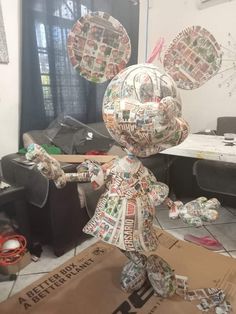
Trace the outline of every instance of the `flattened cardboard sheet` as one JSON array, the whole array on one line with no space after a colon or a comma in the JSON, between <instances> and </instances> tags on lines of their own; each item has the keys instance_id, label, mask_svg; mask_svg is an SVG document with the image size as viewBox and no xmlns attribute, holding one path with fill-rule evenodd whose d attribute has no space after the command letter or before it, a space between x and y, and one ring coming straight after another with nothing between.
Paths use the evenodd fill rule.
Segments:
<instances>
[{"instance_id":1,"label":"flattened cardboard sheet","mask_svg":"<svg viewBox=\"0 0 236 314\"><path fill-rule=\"evenodd\" d=\"M111 155L52 155L54 156L52 157L61 162L72 163L81 163L85 161L86 160L91 160L103 163L108 162L116 158L117 158L117 156Z\"/></svg>"},{"instance_id":2,"label":"flattened cardboard sheet","mask_svg":"<svg viewBox=\"0 0 236 314\"><path fill-rule=\"evenodd\" d=\"M59 314L71 313L82 314L119 314L124 313L147 314L165 314L202 313L193 302L186 301L177 295L168 299L164 299L154 296L153 290L147 283L137 292L127 294L121 290L119 282L121 270L126 258L118 249L106 244L98 242L61 266L54 271L40 279L11 298L0 304L0 312L6 314L10 313ZM222 288L227 294L227 299L231 302L234 314L236 307L236 261L232 258L217 254L189 243L178 240L162 230L158 229L157 233L160 242L160 246L156 253L166 260L172 266L176 274L189 277L189 289L212 287Z\"/></svg>"}]
</instances>

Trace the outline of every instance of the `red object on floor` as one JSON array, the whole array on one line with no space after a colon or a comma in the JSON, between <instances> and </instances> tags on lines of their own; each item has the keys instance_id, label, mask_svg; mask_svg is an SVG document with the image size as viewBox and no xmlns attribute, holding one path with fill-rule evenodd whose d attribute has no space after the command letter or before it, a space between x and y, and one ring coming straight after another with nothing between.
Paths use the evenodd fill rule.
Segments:
<instances>
[{"instance_id":1,"label":"red object on floor","mask_svg":"<svg viewBox=\"0 0 236 314\"><path fill-rule=\"evenodd\" d=\"M86 152L85 155L108 155L106 152L102 151L91 150L91 151Z\"/></svg>"},{"instance_id":2,"label":"red object on floor","mask_svg":"<svg viewBox=\"0 0 236 314\"><path fill-rule=\"evenodd\" d=\"M188 241L195 244L199 245L206 248L210 250L217 251L224 249L224 248L221 243L217 240L209 236L199 237L190 234L186 234L185 236L184 234L184 240Z\"/></svg>"},{"instance_id":3,"label":"red object on floor","mask_svg":"<svg viewBox=\"0 0 236 314\"><path fill-rule=\"evenodd\" d=\"M16 234L12 234L14 235L11 235L3 237L3 240L1 237L0 254L0 265L9 265L17 263L22 257L25 254L26 250L26 243L27 245L26 239L24 236ZM4 247L4 243L11 240L17 240L19 244L19 247L6 249Z\"/></svg>"}]
</instances>

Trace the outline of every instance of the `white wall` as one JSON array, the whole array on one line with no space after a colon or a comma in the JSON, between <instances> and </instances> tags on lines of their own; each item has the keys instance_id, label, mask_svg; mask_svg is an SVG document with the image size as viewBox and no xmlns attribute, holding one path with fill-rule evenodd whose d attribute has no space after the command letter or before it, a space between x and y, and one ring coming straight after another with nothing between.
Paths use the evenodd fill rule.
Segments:
<instances>
[{"instance_id":1,"label":"white wall","mask_svg":"<svg viewBox=\"0 0 236 314\"><path fill-rule=\"evenodd\" d=\"M194 25L199 25L209 30L220 44L228 47L228 33L230 32L234 39L234 58L236 63L236 1L228 2L220 4L201 10L197 9L197 0L149 0L148 22L148 36L146 36L145 22L147 19L147 6L148 0L141 0L140 25L140 31L139 62L145 62L145 52L147 48L147 55L149 55L159 37L165 37L165 50L177 34L186 27ZM231 98L228 94L229 90L225 85L222 89L218 87L222 80L219 75L210 80L203 86L197 89L190 91L180 90L183 103L183 115L190 125L192 132L208 129L215 129L216 125L216 118L219 116L228 116L226 115L236 116L236 89ZM235 70L234 84L236 87L236 68ZM148 44L146 48L146 39Z\"/></svg>"},{"instance_id":2,"label":"white wall","mask_svg":"<svg viewBox=\"0 0 236 314\"><path fill-rule=\"evenodd\" d=\"M19 85L20 79L19 77L20 73L19 69L20 63L19 50L20 44L20 0L1 0L2 6L2 11L5 28L9 59L9 64L0 64L0 158L6 154L16 152L18 148L19 120L18 122L19 112L19 104L20 90Z\"/></svg>"}]
</instances>

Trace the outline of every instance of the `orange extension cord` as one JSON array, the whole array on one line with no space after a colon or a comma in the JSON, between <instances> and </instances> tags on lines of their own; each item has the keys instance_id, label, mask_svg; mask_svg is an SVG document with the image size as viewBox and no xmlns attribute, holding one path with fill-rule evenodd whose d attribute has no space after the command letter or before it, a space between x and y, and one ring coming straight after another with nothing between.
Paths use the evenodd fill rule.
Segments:
<instances>
[{"instance_id":1,"label":"orange extension cord","mask_svg":"<svg viewBox=\"0 0 236 314\"><path fill-rule=\"evenodd\" d=\"M13 234L15 235L4 236L0 236L0 265L4 265L3 266L14 264L18 262L26 252L26 245L27 243L25 237L21 235ZM17 240L19 241L20 245L18 248L12 249L4 249L3 246L5 242L12 239Z\"/></svg>"}]
</instances>

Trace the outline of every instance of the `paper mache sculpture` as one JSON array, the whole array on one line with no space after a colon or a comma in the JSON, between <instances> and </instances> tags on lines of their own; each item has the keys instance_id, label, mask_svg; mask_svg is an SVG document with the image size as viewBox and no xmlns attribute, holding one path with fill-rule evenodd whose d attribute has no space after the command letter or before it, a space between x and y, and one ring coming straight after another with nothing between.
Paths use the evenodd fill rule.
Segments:
<instances>
[{"instance_id":1,"label":"paper mache sculpture","mask_svg":"<svg viewBox=\"0 0 236 314\"><path fill-rule=\"evenodd\" d=\"M57 187L62 187L69 181L90 181L96 190L105 184L106 189L99 199L94 215L84 228L84 232L92 235L108 243L116 246L129 258L129 262L124 266L121 276L121 286L126 291L138 290L148 278L157 294L166 297L174 295L176 287L174 273L169 265L161 258L151 254L147 257L144 253L151 253L157 248L158 242L153 225L156 207L167 199L169 191L168 186L158 181L154 176L140 161L136 156L144 157L159 152L168 147L181 143L188 136L188 125L181 117L181 102L174 82L170 77L153 65L149 64L142 64L129 67L119 73L109 84L105 94L103 106L103 117L108 130L115 140L128 151L126 156L101 165L88 160L78 166L77 173L67 174L61 169L60 164L45 152L42 148L35 144L29 146L26 158L36 163L40 172L50 179L54 180Z\"/></svg>"},{"instance_id":2,"label":"paper mache sculpture","mask_svg":"<svg viewBox=\"0 0 236 314\"><path fill-rule=\"evenodd\" d=\"M131 51L130 40L123 26L116 20L108 14L103 12L94 12L80 19L74 26L68 37L68 51L70 60L75 69L86 79L95 82L100 83L112 78L106 90L103 101L103 119L110 134L126 151L127 155L103 164L88 160L79 165L76 173L65 173L62 169L59 162L48 154L42 147L36 144L31 144L28 148L26 158L36 163L38 170L49 179L53 180L58 188L62 188L68 182L85 182L90 181L95 190L105 185L105 190L100 197L94 215L84 227L83 231L119 248L127 257L128 261L124 266L121 273L121 286L124 291L129 292L138 290L148 279L156 294L162 297L169 297L180 290L186 297L187 285L186 280L182 278L179 286L180 276L175 275L170 265L154 253L158 245L158 241L153 224L157 206L164 202L170 209L170 217L175 218L179 217L188 224L196 226L201 226L203 221L214 221L218 215L216 210L220 204L216 199L199 198L184 205L180 201L173 202L168 198L169 190L167 185L157 180L150 170L143 166L138 157L147 157L179 144L187 137L189 130L188 124L181 116L181 100L174 80L162 70L149 63L134 65L124 69L129 59ZM182 82L183 76L174 77L181 88L191 89L199 86L211 77L211 73L207 76L194 78L197 83L193 86ZM165 58L164 66L169 73L177 70L168 60L171 51L169 50ZM205 33L200 28L193 28L195 34L197 30L202 37ZM195 48L196 37L193 44L195 53L200 53ZM158 45L158 51L163 46L163 40ZM186 41L187 36L181 36L181 41ZM215 60L220 64L218 53Z\"/></svg>"}]
</instances>

